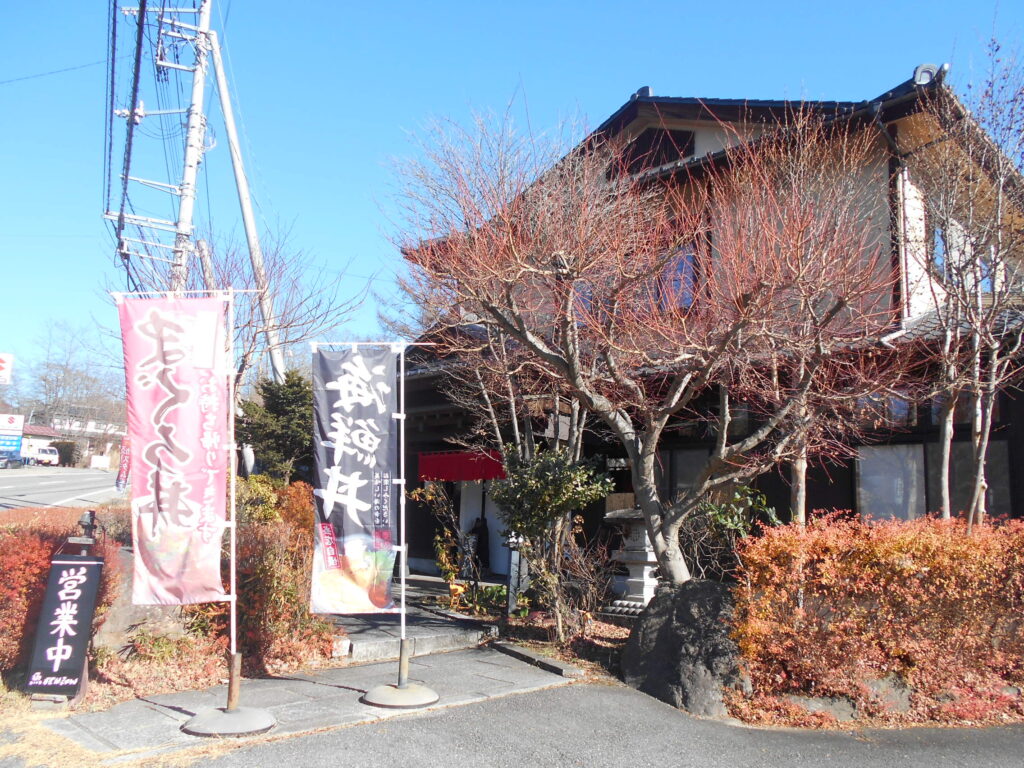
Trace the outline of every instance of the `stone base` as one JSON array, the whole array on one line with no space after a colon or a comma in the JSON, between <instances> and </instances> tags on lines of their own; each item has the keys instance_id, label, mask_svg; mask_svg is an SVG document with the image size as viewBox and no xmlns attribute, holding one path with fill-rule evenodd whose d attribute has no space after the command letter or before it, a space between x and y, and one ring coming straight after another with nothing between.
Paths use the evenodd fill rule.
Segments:
<instances>
[{"instance_id":1,"label":"stone base","mask_svg":"<svg viewBox=\"0 0 1024 768\"><path fill-rule=\"evenodd\" d=\"M264 710L250 707L238 707L232 710L220 709L211 709L198 713L181 727L182 731L191 735L205 737L239 737L266 733L278 723L272 714Z\"/></svg>"},{"instance_id":2,"label":"stone base","mask_svg":"<svg viewBox=\"0 0 1024 768\"><path fill-rule=\"evenodd\" d=\"M605 623L631 629L639 617L637 616L622 614L611 614L602 612L598 612L597 619Z\"/></svg>"},{"instance_id":3,"label":"stone base","mask_svg":"<svg viewBox=\"0 0 1024 768\"><path fill-rule=\"evenodd\" d=\"M408 709L424 707L436 703L439 699L439 695L431 689L420 684L410 683L402 687L395 685L379 685L367 691L359 700L365 704L386 708L399 709Z\"/></svg>"},{"instance_id":4,"label":"stone base","mask_svg":"<svg viewBox=\"0 0 1024 768\"><path fill-rule=\"evenodd\" d=\"M645 608L645 604L639 601L629 600L616 600L602 609L602 613L614 615L622 615L634 617L640 615Z\"/></svg>"}]
</instances>

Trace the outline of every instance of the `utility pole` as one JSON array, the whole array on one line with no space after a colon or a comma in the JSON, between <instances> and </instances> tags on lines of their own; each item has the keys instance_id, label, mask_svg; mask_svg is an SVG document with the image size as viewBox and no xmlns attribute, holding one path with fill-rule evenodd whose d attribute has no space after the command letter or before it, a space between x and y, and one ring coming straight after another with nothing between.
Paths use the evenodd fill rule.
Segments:
<instances>
[{"instance_id":1,"label":"utility pole","mask_svg":"<svg viewBox=\"0 0 1024 768\"><path fill-rule=\"evenodd\" d=\"M182 290L186 283L189 257L193 252L193 214L196 195L196 181L204 147L206 119L202 111L204 97L209 43L211 7L212 0L200 0L199 15L194 37L195 53L190 104L188 112L183 170L180 192L170 287L172 291Z\"/></svg>"},{"instance_id":2,"label":"utility pole","mask_svg":"<svg viewBox=\"0 0 1024 768\"><path fill-rule=\"evenodd\" d=\"M285 379L285 364L275 324L272 298L270 294L250 196L241 153L218 39L215 32L209 33L219 97L227 135L238 196L251 260L261 317L264 324L273 377L276 383L283 383Z\"/></svg>"},{"instance_id":3,"label":"utility pole","mask_svg":"<svg viewBox=\"0 0 1024 768\"><path fill-rule=\"evenodd\" d=\"M138 46L146 39L143 29L151 16L157 20L154 26L156 65L164 77L175 70L191 73L192 78L189 107L169 110L144 110L141 99L126 110L115 110L116 114L137 125L148 116L187 114L182 176L179 184L159 182L128 175L131 143L127 142L121 210L117 213L108 210L104 217L117 223L118 253L126 265L131 257L171 265L152 272L152 284L140 287L176 291L184 290L187 284L191 256L198 256L203 267L204 285L212 290L213 278L208 245L194 241L193 215L195 210L198 169L203 159L207 122L203 109L206 80L211 52L254 279L256 294L274 380L280 384L285 378L285 363L254 214L217 35L210 28L213 0L200 0L197 8L149 8L144 0L137 10L123 9L124 14L137 16L139 25ZM126 211L128 182L178 196L176 221L148 217ZM193 53L191 66L180 62L179 53L190 48ZM126 237L122 231L127 224L140 230L140 238ZM155 255L151 249L170 254L170 258ZM139 244L143 251L131 250L130 243ZM136 80L138 72L139 49L136 53ZM186 14L194 23L180 20ZM173 233L173 245L168 242Z\"/></svg>"},{"instance_id":4,"label":"utility pole","mask_svg":"<svg viewBox=\"0 0 1024 768\"><path fill-rule=\"evenodd\" d=\"M209 246L205 240L199 239L196 244L197 252L200 260L204 282L204 287L209 291L213 291L217 290L216 281L213 269L212 261Z\"/></svg>"}]
</instances>

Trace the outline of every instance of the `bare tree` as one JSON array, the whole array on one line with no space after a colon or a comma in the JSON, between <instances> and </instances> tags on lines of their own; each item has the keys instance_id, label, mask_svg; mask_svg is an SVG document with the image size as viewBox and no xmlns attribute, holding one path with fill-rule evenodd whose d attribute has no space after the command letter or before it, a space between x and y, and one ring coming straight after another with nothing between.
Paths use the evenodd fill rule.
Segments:
<instances>
[{"instance_id":1,"label":"bare tree","mask_svg":"<svg viewBox=\"0 0 1024 768\"><path fill-rule=\"evenodd\" d=\"M489 448L504 451L511 447L522 460L527 461L534 456L539 445L564 452L572 462L582 459L583 438L588 426L587 412L577 397L560 382L537 371L529 355L520 349L517 342L499 329L486 324L462 326L463 337L455 354L449 338L442 341L449 364L443 369L450 400L476 419L468 431L451 439L468 448Z\"/></svg>"},{"instance_id":2,"label":"bare tree","mask_svg":"<svg viewBox=\"0 0 1024 768\"><path fill-rule=\"evenodd\" d=\"M944 518L952 515L950 469L957 403L970 402L973 485L967 512L969 527L985 520L987 487L986 461L998 393L1020 376L1022 290L1024 283L1024 71L1015 57L1005 57L995 40L989 46L988 69L979 85L968 89L963 102L947 87L940 88L926 104L927 135L938 137L923 141L924 132L909 135L904 148L911 179L925 218L913 246L931 278L929 284L934 313L934 338L928 340L938 376L933 394L940 404L941 510Z\"/></svg>"},{"instance_id":3,"label":"bare tree","mask_svg":"<svg viewBox=\"0 0 1024 768\"><path fill-rule=\"evenodd\" d=\"M107 424L121 424L125 422L123 372L111 362L99 339L98 331L91 327L78 327L58 322L49 327L37 341L38 359L30 365L21 407L32 414L34 423L49 425L92 421Z\"/></svg>"},{"instance_id":4,"label":"bare tree","mask_svg":"<svg viewBox=\"0 0 1024 768\"><path fill-rule=\"evenodd\" d=\"M630 459L634 489L664 578L677 585L691 577L679 549L679 527L711 492L751 478L805 446L808 452L828 451L853 424L838 419L816 430L794 428L802 413L824 413L830 404L852 403L885 386L898 353L882 349L872 356L861 351L890 325L892 271L877 241L878 197L867 173L876 156L877 133L798 113L785 126L767 127L763 136L690 168L681 179L662 180L640 167L627 148L595 135L564 156L542 141L516 136L507 123L465 131L450 127L432 134L424 162L407 165L405 250L413 266L405 289L453 354L468 348L460 329L468 320L514 342L533 372L572 395L616 436ZM658 448L665 432L694 417L710 421L717 439L693 486L674 495L657 487Z\"/></svg>"},{"instance_id":5,"label":"bare tree","mask_svg":"<svg viewBox=\"0 0 1024 768\"><path fill-rule=\"evenodd\" d=\"M279 229L275 233L263 235L263 255L269 293L273 297L274 314L273 323L282 348L288 351L335 332L361 303L366 293L365 289L348 299L339 298L345 283L345 264L336 271L317 268L308 257L289 246L289 232ZM255 282L244 245L229 240L221 243L214 242L210 248L211 258L205 273L192 269L189 280L190 287L212 289L235 288L235 347L237 351L236 382L241 385L265 348L267 326L261 315ZM303 349L301 359L305 360L307 350Z\"/></svg>"}]
</instances>

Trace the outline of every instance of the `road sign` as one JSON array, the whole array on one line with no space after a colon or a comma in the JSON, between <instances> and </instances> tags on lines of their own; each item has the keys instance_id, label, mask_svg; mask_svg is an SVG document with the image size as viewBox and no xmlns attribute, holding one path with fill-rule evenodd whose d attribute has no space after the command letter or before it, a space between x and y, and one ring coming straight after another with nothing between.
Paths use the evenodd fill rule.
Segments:
<instances>
[{"instance_id":1,"label":"road sign","mask_svg":"<svg viewBox=\"0 0 1024 768\"><path fill-rule=\"evenodd\" d=\"M0 353L0 384L10 384L14 361L14 357L13 354L7 353Z\"/></svg>"}]
</instances>

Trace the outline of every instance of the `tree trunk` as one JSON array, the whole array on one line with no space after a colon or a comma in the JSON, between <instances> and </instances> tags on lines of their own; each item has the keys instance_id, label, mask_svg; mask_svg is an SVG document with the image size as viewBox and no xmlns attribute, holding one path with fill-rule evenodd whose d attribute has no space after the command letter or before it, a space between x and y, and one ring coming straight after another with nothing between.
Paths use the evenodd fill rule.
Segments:
<instances>
[{"instance_id":1,"label":"tree trunk","mask_svg":"<svg viewBox=\"0 0 1024 768\"><path fill-rule=\"evenodd\" d=\"M973 470L974 478L970 503L968 510L968 533L970 533L974 525L982 523L985 512L986 492L986 476L985 467L987 442L985 410L983 396L978 385L980 381L976 378L974 392L972 396L972 444Z\"/></svg>"},{"instance_id":2,"label":"tree trunk","mask_svg":"<svg viewBox=\"0 0 1024 768\"><path fill-rule=\"evenodd\" d=\"M950 393L944 402L942 407L940 427L940 480L941 514L942 519L949 520L952 515L951 484L951 451L955 422L954 418L955 412L956 395Z\"/></svg>"},{"instance_id":3,"label":"tree trunk","mask_svg":"<svg viewBox=\"0 0 1024 768\"><path fill-rule=\"evenodd\" d=\"M998 361L991 359L988 386L985 392L979 394L980 421L974 441L975 480L971 502L971 519L978 525L983 524L987 511L987 450L989 446L995 405L995 399L998 395L994 382L998 376L995 367ZM998 350L989 350L993 357L998 354Z\"/></svg>"},{"instance_id":4,"label":"tree trunk","mask_svg":"<svg viewBox=\"0 0 1024 768\"><path fill-rule=\"evenodd\" d=\"M800 446L798 455L791 464L791 512L792 520L802 527L806 526L806 498L807 448L805 443Z\"/></svg>"}]
</instances>

